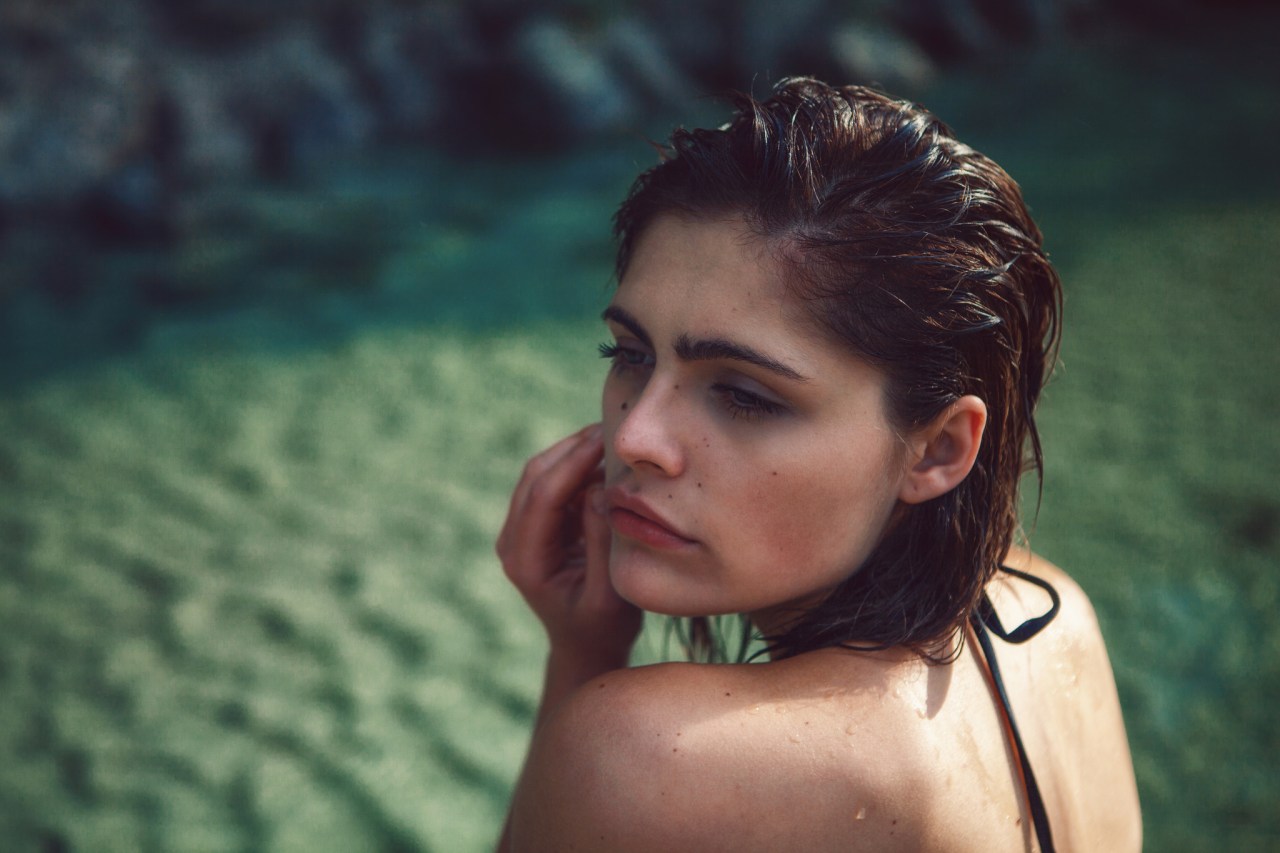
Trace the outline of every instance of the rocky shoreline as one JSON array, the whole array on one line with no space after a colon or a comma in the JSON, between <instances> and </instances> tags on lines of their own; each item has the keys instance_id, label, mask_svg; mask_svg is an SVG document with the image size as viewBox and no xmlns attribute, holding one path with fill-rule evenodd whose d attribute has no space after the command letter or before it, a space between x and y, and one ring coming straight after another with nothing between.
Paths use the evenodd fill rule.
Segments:
<instances>
[{"instance_id":1,"label":"rocky shoreline","mask_svg":"<svg viewBox=\"0 0 1280 853\"><path fill-rule=\"evenodd\" d=\"M198 0L180 5L151 0L8 0L0 5L0 362L0 377L31 374L27 341L58 353L135 338L151 315L194 306L209 307L286 287L323 292L332 277L322 259L339 257L331 270L378 264L379 235L397 228L375 197L355 202L316 194L316 175L356 159L377 160L415 151L461 164L532 155L551 159L589 147L622 149L707 109L705 95L735 89L760 91L782 74L811 73L832 79L875 83L906 97L920 97L940 81L978 66L1030 80L1029 67L1108 34L1152 25L1191 34L1194 21L1239 10L1209 10L1196 0L1170 0L1153 16L1146 0L790 0L652 0L644 3L601 0ZM415 183L415 193L456 197L469 179L458 166L431 169L436 185ZM436 205L439 222L467 216ZM359 288L374 279L360 269L349 277ZM262 272L294 265L281 277Z\"/></svg>"},{"instance_id":2,"label":"rocky shoreline","mask_svg":"<svg viewBox=\"0 0 1280 853\"><path fill-rule=\"evenodd\" d=\"M318 155L394 141L477 151L545 150L637 126L647 116L681 107L704 93L761 85L779 74L800 72L874 82L909 96L926 84L937 66L1052 42L1142 6L1141 0L1105 5L1091 0L1010 0L987 2L794 0L790 3L656 0L646 3L423 0L408 2L196 0L190 3L11 0L0 7L0 231L22 218L53 218L112 243L162 244L175 238L175 207L201 189L232 179L280 178ZM1160 21L1176 20L1190 2L1161 3Z\"/></svg>"}]
</instances>

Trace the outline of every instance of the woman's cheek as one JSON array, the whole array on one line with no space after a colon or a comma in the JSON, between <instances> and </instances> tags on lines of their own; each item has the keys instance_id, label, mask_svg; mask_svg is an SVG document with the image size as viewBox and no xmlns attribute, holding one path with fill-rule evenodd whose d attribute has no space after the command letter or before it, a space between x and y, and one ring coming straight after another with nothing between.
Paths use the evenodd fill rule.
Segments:
<instances>
[{"instance_id":1,"label":"woman's cheek","mask_svg":"<svg viewBox=\"0 0 1280 853\"><path fill-rule=\"evenodd\" d=\"M606 453L611 452L612 438L630 406L629 395L624 383L617 377L611 374L606 379L603 385L601 400L601 413L604 430Z\"/></svg>"},{"instance_id":2,"label":"woman's cheek","mask_svg":"<svg viewBox=\"0 0 1280 853\"><path fill-rule=\"evenodd\" d=\"M856 568L873 548L894 502L878 482L868 482L875 476L858 466L832 464L792 473L780 468L768 468L752 529L767 531L767 543L760 543L783 565L794 565L801 559L826 582L837 576L843 577Z\"/></svg>"}]
</instances>

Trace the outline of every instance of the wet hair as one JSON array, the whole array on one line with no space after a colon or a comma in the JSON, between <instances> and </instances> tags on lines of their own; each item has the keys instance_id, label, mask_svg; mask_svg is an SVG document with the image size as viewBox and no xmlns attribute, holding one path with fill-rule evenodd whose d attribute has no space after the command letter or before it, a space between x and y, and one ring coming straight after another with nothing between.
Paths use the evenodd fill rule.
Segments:
<instances>
[{"instance_id":1,"label":"wet hair","mask_svg":"<svg viewBox=\"0 0 1280 853\"><path fill-rule=\"evenodd\" d=\"M886 377L886 406L892 425L904 434L930 423L963 395L974 394L986 402L988 420L973 470L956 488L925 503L899 506L893 522L863 564L816 606L799 613L781 633L763 638L774 658L834 646L875 649L903 646L937 662L958 654L962 627L1018 531L1018 487L1024 471L1042 472L1042 451L1033 415L1037 399L1056 358L1062 290L1017 185L996 163L956 139L950 128L920 107L859 86L834 87L806 77L781 80L767 100L737 94L733 119L719 129L676 129L658 165L639 175L615 217L618 279L624 277L639 237L657 217L672 214L701 219L740 218L771 247L792 293L802 300L817 327ZM693 637L707 636L706 622L693 623Z\"/></svg>"}]
</instances>

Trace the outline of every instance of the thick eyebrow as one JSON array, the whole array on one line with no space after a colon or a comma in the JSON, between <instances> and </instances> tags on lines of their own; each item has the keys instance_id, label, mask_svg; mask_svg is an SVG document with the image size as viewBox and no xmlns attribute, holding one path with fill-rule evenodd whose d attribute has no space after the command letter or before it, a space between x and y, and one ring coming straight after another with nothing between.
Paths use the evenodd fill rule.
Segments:
<instances>
[{"instance_id":1,"label":"thick eyebrow","mask_svg":"<svg viewBox=\"0 0 1280 853\"><path fill-rule=\"evenodd\" d=\"M627 311L615 305L610 305L602 312L601 317L606 322L612 321L624 327L634 335L644 344L652 349L653 345L651 338L637 319Z\"/></svg>"},{"instance_id":2,"label":"thick eyebrow","mask_svg":"<svg viewBox=\"0 0 1280 853\"><path fill-rule=\"evenodd\" d=\"M715 360L720 359L745 362L796 382L809 382L808 378L789 366L749 347L723 338L693 339L683 333L676 340L674 349L677 356L685 361ZM636 318L620 307L611 305L602 312L602 320L615 322L624 327L649 348L654 347L651 338Z\"/></svg>"},{"instance_id":3,"label":"thick eyebrow","mask_svg":"<svg viewBox=\"0 0 1280 853\"><path fill-rule=\"evenodd\" d=\"M687 361L724 359L745 362L766 370L793 381L808 382L807 378L792 368L749 347L722 338L702 339L692 339L683 334L678 337L674 347L677 356Z\"/></svg>"}]
</instances>

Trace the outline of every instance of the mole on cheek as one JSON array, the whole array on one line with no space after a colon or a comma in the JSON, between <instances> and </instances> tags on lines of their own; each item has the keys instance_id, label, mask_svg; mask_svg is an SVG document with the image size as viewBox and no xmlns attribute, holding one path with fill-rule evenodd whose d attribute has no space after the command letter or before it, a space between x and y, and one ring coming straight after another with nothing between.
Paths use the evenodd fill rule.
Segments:
<instances>
[{"instance_id":1,"label":"mole on cheek","mask_svg":"<svg viewBox=\"0 0 1280 853\"><path fill-rule=\"evenodd\" d=\"M629 407L629 403L624 402L620 404L620 409L623 411L627 411Z\"/></svg>"}]
</instances>

